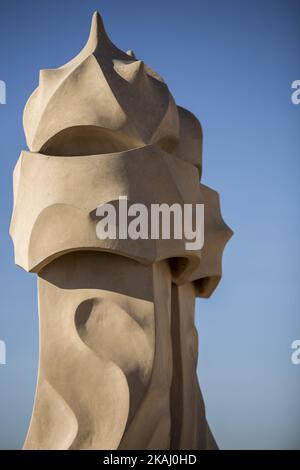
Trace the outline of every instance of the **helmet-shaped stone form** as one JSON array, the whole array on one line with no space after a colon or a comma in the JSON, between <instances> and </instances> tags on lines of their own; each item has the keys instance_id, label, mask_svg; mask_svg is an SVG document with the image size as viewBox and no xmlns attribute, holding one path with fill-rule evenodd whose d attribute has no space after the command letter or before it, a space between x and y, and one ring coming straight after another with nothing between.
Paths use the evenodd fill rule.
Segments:
<instances>
[{"instance_id":1,"label":"helmet-shaped stone form","mask_svg":"<svg viewBox=\"0 0 300 470\"><path fill-rule=\"evenodd\" d=\"M41 70L39 86L28 101L24 115L24 126L28 145L31 151L52 154L71 155L109 153L137 148L150 144L156 144L172 148L179 140L179 119L176 105L166 85L161 78L140 60L118 49L108 38L99 14L94 14L90 36L86 45L77 57L59 69Z\"/></svg>"}]
</instances>

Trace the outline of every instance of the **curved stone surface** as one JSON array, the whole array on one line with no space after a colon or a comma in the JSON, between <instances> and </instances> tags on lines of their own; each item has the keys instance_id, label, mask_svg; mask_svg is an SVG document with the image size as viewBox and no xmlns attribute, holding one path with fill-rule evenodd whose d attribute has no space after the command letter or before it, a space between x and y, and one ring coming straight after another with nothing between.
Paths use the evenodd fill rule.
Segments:
<instances>
[{"instance_id":1,"label":"curved stone surface","mask_svg":"<svg viewBox=\"0 0 300 470\"><path fill-rule=\"evenodd\" d=\"M216 444L206 421L204 404L197 378L198 338L194 321L196 296L210 297L222 276L222 252L232 233L222 218L218 193L199 182L202 172L202 128L196 116L176 104L163 79L131 51L123 52L112 43L106 34L100 15L96 12L87 44L77 57L58 69L41 71L39 86L30 98L24 112L24 125L29 151L22 152L14 172L14 206L10 230L14 245L16 264L39 275L40 363L33 415L25 445L27 449L217 449ZM111 201L115 206L122 195L129 203L180 205L191 204L194 224L196 203L205 205L204 247L194 251L187 249L186 238L132 240L119 238L100 240L96 233L96 208Z\"/></svg>"},{"instance_id":2,"label":"curved stone surface","mask_svg":"<svg viewBox=\"0 0 300 470\"><path fill-rule=\"evenodd\" d=\"M218 194L214 191L198 182L198 172L195 166L165 152L156 146L149 145L142 148L120 153L82 157L53 157L26 152L22 153L14 173L14 208L11 226L11 234L14 242L16 263L29 271L37 272L48 263L65 253L86 249L118 253L132 258L146 264L165 259L177 258L188 260L185 264L173 271L173 280L177 283L196 281L199 295L206 297L210 295L216 286L221 276L221 260L224 247L232 233L221 217ZM120 195L128 197L128 203L140 202L146 205L166 203L170 205L176 203L181 205L201 203L205 204L205 242L202 250L187 251L185 247L187 241L184 237L180 240L139 240L139 243L131 239L99 240L96 235L97 220L93 215L97 207L101 204L117 200ZM30 191L31 180L35 182Z\"/></svg>"}]
</instances>

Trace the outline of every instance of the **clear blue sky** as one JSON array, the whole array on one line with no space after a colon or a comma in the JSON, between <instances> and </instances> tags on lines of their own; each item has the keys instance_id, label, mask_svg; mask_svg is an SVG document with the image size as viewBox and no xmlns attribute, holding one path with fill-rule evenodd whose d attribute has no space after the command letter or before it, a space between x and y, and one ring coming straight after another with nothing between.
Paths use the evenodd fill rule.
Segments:
<instances>
[{"instance_id":1,"label":"clear blue sky","mask_svg":"<svg viewBox=\"0 0 300 470\"><path fill-rule=\"evenodd\" d=\"M291 83L300 77L300 0L153 0L149 1L43 0L2 0L0 12L0 78L7 83L7 104L0 107L0 337L7 345L7 366L0 366L0 448L21 448L30 418L36 378L38 346L38 327L35 277L14 266L12 245L8 233L12 202L12 171L21 149L26 148L22 125L23 106L37 84L39 69L60 66L77 54L87 39L91 14L97 8L103 16L107 30L114 42L122 49L131 49L165 78L178 104L190 109L201 121L204 131L204 182L221 192L223 216L236 233L225 252L223 267L224 277L212 299L197 301L197 322L200 338L199 375L207 406L207 414L220 448L300 448L300 366L291 365L291 341L300 339L299 246L300 107L291 104Z\"/></svg>"}]
</instances>

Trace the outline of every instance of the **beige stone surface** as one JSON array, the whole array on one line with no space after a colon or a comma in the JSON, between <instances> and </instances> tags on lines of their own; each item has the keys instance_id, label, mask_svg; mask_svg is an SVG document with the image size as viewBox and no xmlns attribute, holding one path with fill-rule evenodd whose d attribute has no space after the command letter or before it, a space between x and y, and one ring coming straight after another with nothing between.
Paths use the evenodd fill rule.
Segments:
<instances>
[{"instance_id":1,"label":"beige stone surface","mask_svg":"<svg viewBox=\"0 0 300 470\"><path fill-rule=\"evenodd\" d=\"M217 447L206 421L204 404L197 378L198 340L194 319L196 297L210 297L222 276L222 252L232 233L222 219L218 193L199 182L202 172L202 131L200 123L193 114L177 105L162 78L129 50L126 54L111 43L105 31L100 15L93 15L91 31L87 44L77 57L58 69L41 71L39 85L27 103L24 113L24 125L29 151L22 151L14 172L14 205L10 231L14 244L16 264L38 275L40 331L40 359L37 390L31 424L25 444L25 449L213 449ZM126 196L129 204L139 202L149 207L153 203L205 205L205 239L203 248L196 251L186 250L186 239L154 240L99 240L96 235L96 209L101 204L117 201L120 196Z\"/></svg>"}]
</instances>

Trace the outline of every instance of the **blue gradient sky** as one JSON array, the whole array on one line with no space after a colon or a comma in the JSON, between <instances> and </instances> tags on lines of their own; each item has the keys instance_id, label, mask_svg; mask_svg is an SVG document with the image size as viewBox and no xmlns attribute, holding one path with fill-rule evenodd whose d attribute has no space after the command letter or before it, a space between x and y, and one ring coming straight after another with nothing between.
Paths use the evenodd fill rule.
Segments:
<instances>
[{"instance_id":1,"label":"blue gradient sky","mask_svg":"<svg viewBox=\"0 0 300 470\"><path fill-rule=\"evenodd\" d=\"M7 82L7 104L0 107L0 337L7 345L7 366L0 366L0 448L21 448L30 418L37 372L38 328L35 277L14 266L13 251L8 229L12 204L12 171L21 149L26 148L22 125L22 113L26 100L37 84L39 69L60 66L77 54L87 39L91 13L97 8L103 15L107 30L114 42L122 49L131 49L164 77L178 104L193 111L202 123L204 132L204 182L221 192L223 216L236 232L224 255L224 278L212 299L198 301L197 322L200 338L199 375L206 402L208 418L220 448L300 448L300 366L291 365L291 341L300 338L299 285L300 107L291 104L291 82L300 78L300 0L174 0L128 1L64 0L2 0L0 8L0 78Z\"/></svg>"}]
</instances>

